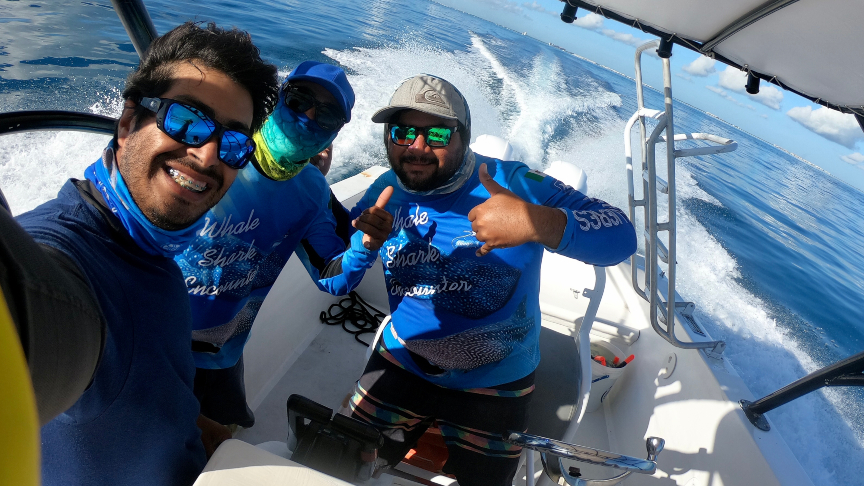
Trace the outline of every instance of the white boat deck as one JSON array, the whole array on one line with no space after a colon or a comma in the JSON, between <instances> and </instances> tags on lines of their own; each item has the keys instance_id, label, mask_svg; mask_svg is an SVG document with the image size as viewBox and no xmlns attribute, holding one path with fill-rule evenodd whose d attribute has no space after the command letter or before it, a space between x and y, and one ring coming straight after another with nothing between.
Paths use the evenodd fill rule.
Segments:
<instances>
[{"instance_id":1,"label":"white boat deck","mask_svg":"<svg viewBox=\"0 0 864 486\"><path fill-rule=\"evenodd\" d=\"M287 441L289 427L287 417L286 401L291 394L299 394L334 410L339 409L346 396L352 392L355 381L359 378L365 364L365 348L339 326L330 326L318 323L321 328L320 332L267 396L255 411L256 423L252 428L240 430L234 437L253 444L271 441ZM366 340L371 339L374 335L368 334L361 337Z\"/></svg>"}]
</instances>

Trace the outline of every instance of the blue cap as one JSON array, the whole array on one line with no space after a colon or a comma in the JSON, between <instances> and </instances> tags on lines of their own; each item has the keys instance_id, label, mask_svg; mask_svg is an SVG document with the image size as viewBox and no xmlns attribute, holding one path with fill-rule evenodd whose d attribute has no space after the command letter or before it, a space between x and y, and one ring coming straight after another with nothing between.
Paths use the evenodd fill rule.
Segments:
<instances>
[{"instance_id":1,"label":"blue cap","mask_svg":"<svg viewBox=\"0 0 864 486\"><path fill-rule=\"evenodd\" d=\"M334 97L342 108L346 118L346 122L351 120L351 111L355 102L355 97L354 92L346 77L344 70L337 66L313 61L304 61L295 68L287 77L285 82L294 81L309 81L320 85L329 91Z\"/></svg>"}]
</instances>

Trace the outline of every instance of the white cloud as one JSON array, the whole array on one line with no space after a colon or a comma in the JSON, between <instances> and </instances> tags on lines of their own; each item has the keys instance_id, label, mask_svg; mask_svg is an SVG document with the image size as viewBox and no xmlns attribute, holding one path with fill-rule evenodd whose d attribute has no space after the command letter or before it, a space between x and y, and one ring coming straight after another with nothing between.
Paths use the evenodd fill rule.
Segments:
<instances>
[{"instance_id":1,"label":"white cloud","mask_svg":"<svg viewBox=\"0 0 864 486\"><path fill-rule=\"evenodd\" d=\"M722 87L735 91L745 91L745 87L747 79L747 75L746 72L736 69L728 65L724 70L719 72L719 79L718 84Z\"/></svg>"},{"instance_id":2,"label":"white cloud","mask_svg":"<svg viewBox=\"0 0 864 486\"><path fill-rule=\"evenodd\" d=\"M716 61L705 56L701 56L689 64L682 68L683 71L694 76L703 77L708 76L716 72L715 65Z\"/></svg>"},{"instance_id":3,"label":"white cloud","mask_svg":"<svg viewBox=\"0 0 864 486\"><path fill-rule=\"evenodd\" d=\"M680 73L675 73L675 76L685 80L689 82L693 82L693 78L690 76L685 75Z\"/></svg>"},{"instance_id":4,"label":"white cloud","mask_svg":"<svg viewBox=\"0 0 864 486\"><path fill-rule=\"evenodd\" d=\"M856 152L848 155L840 156L840 158L845 162L851 164L856 165L864 163L864 154Z\"/></svg>"},{"instance_id":5,"label":"white cloud","mask_svg":"<svg viewBox=\"0 0 864 486\"><path fill-rule=\"evenodd\" d=\"M645 42L645 41L636 37L631 34L618 32L610 29L601 29L600 33L615 40L632 46L637 47Z\"/></svg>"},{"instance_id":6,"label":"white cloud","mask_svg":"<svg viewBox=\"0 0 864 486\"><path fill-rule=\"evenodd\" d=\"M739 101L730 95L723 89L712 85L708 85L704 87L733 103L741 107L753 110L755 108L751 105L746 104Z\"/></svg>"},{"instance_id":7,"label":"white cloud","mask_svg":"<svg viewBox=\"0 0 864 486\"><path fill-rule=\"evenodd\" d=\"M531 20L525 13L522 7L519 3L509 0L476 0L479 2L488 4L495 8L510 12L519 15L524 18Z\"/></svg>"},{"instance_id":8,"label":"white cloud","mask_svg":"<svg viewBox=\"0 0 864 486\"><path fill-rule=\"evenodd\" d=\"M591 12L584 16L581 16L576 19L573 24L580 27L591 30L597 30L601 28L604 24L604 19L601 15Z\"/></svg>"},{"instance_id":9,"label":"white cloud","mask_svg":"<svg viewBox=\"0 0 864 486\"><path fill-rule=\"evenodd\" d=\"M706 85L708 86L704 86L711 91L721 95L722 96L726 96L728 95L726 91L721 88L717 87L718 86Z\"/></svg>"},{"instance_id":10,"label":"white cloud","mask_svg":"<svg viewBox=\"0 0 864 486\"><path fill-rule=\"evenodd\" d=\"M718 85L734 92L746 95L755 101L776 110L780 110L780 103L783 99L783 94L780 90L773 86L767 86L763 83L760 87L760 92L756 95L752 95L746 92L747 73L729 66L724 70L719 72Z\"/></svg>"},{"instance_id":11,"label":"white cloud","mask_svg":"<svg viewBox=\"0 0 864 486\"><path fill-rule=\"evenodd\" d=\"M861 129L853 115L843 113L823 107L814 110L809 106L795 107L788 111L787 115L808 129L830 140L849 148L854 148L856 141L864 139Z\"/></svg>"},{"instance_id":12,"label":"white cloud","mask_svg":"<svg viewBox=\"0 0 864 486\"><path fill-rule=\"evenodd\" d=\"M553 15L557 15L557 13L546 9L536 1L530 2L532 3L526 2L522 3L522 6L528 9L547 14Z\"/></svg>"},{"instance_id":13,"label":"white cloud","mask_svg":"<svg viewBox=\"0 0 864 486\"><path fill-rule=\"evenodd\" d=\"M595 13L591 12L579 17L573 23L573 25L589 30L595 31L616 41L636 47L647 41L628 33L623 33L610 29L603 28L604 24L604 17ZM644 53L657 57L654 50L650 50ZM530 5L526 3L525 6L527 7Z\"/></svg>"},{"instance_id":14,"label":"white cloud","mask_svg":"<svg viewBox=\"0 0 864 486\"><path fill-rule=\"evenodd\" d=\"M610 29L604 29L604 16L591 12L579 17L573 23L573 25L590 30L595 31L614 40L636 47L642 44L646 41L627 33L623 33ZM527 8L530 5L526 3L524 4Z\"/></svg>"},{"instance_id":15,"label":"white cloud","mask_svg":"<svg viewBox=\"0 0 864 486\"><path fill-rule=\"evenodd\" d=\"M756 101L775 110L780 110L780 104L784 97L782 91L773 86L760 86L760 92L756 95L751 95L748 93L747 95Z\"/></svg>"}]
</instances>

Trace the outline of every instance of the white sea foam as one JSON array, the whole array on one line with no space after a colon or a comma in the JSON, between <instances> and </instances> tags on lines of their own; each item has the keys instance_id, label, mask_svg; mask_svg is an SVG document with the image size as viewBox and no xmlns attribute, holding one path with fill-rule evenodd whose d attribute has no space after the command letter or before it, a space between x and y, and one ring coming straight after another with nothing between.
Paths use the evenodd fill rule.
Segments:
<instances>
[{"instance_id":1,"label":"white sea foam","mask_svg":"<svg viewBox=\"0 0 864 486\"><path fill-rule=\"evenodd\" d=\"M374 48L358 48L340 51L328 49L323 53L353 71L349 78L358 98L350 121L334 143L334 168L330 180L339 180L363 168L373 165L386 165L382 141L382 126L370 121L372 114L381 107L386 106L393 91L402 81L419 73L435 74L455 84L469 103L472 117L472 135L492 134L509 140L520 158L533 167L541 168L553 160L569 160L569 156L561 151L550 150L553 132L563 119L584 113L605 117L610 121L615 118L607 108L620 104L620 96L609 91L585 93L581 96L575 96L567 90L559 61L543 54L532 60L527 72L512 73L500 63L484 40L474 35L471 46L465 51L448 51L407 40L397 45ZM558 157L550 160L550 154Z\"/></svg>"},{"instance_id":2,"label":"white sea foam","mask_svg":"<svg viewBox=\"0 0 864 486\"><path fill-rule=\"evenodd\" d=\"M739 282L740 272L739 265L689 212L678 209L678 273L677 290L687 299L697 303L697 314L707 326L713 337L727 341L726 354L756 396L762 396L782 387L821 367L817 362L802 349L802 343L770 315L766 303L746 290ZM837 390L825 390L803 397L771 412L769 417L816 484L856 484L852 479L864 473L860 460L862 442L850 427L856 418L847 395ZM678 182L690 175L681 167Z\"/></svg>"},{"instance_id":3,"label":"white sea foam","mask_svg":"<svg viewBox=\"0 0 864 486\"><path fill-rule=\"evenodd\" d=\"M21 214L56 196L61 186L70 178L83 179L84 169L100 157L102 150L110 140L110 136L89 133L44 131L6 135L2 138L4 142L0 151L0 186L9 202L13 215ZM120 115L122 103L119 91L113 90L103 94L99 98L90 108L91 113L115 117Z\"/></svg>"},{"instance_id":4,"label":"white sea foam","mask_svg":"<svg viewBox=\"0 0 864 486\"><path fill-rule=\"evenodd\" d=\"M83 179L84 169L100 157L102 150L107 144L111 137L101 135L70 132L32 132L4 136L4 143L0 153L0 185L9 202L13 215L21 214L56 196L63 183L71 177Z\"/></svg>"}]
</instances>

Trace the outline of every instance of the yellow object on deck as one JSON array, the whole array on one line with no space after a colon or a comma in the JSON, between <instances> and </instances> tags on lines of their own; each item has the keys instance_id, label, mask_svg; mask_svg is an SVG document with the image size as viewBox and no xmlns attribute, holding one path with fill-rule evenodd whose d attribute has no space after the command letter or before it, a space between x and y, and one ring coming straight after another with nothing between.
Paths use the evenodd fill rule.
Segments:
<instances>
[{"instance_id":1,"label":"yellow object on deck","mask_svg":"<svg viewBox=\"0 0 864 486\"><path fill-rule=\"evenodd\" d=\"M4 297L0 291L0 391L0 420L4 425L4 436L0 443L0 484L8 485L34 486L40 484L40 448L38 418L33 389L23 350Z\"/></svg>"}]
</instances>

